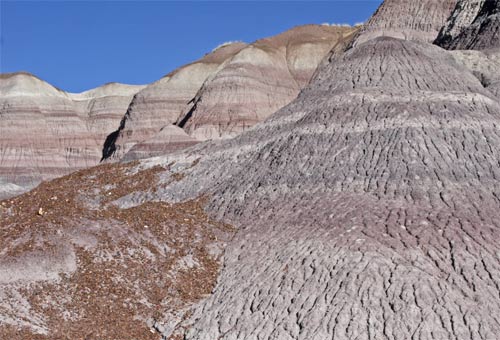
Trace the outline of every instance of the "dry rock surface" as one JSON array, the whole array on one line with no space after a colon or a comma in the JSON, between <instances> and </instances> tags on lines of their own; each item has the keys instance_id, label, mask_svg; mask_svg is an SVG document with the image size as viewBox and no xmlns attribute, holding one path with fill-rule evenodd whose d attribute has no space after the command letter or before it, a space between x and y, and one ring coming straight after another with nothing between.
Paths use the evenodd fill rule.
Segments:
<instances>
[{"instance_id":1,"label":"dry rock surface","mask_svg":"<svg viewBox=\"0 0 500 340\"><path fill-rule=\"evenodd\" d=\"M452 52L456 60L464 65L472 71L489 91L500 99L500 1L492 0L484 0L478 1L464 0L459 2L447 23L443 28L435 42L437 45L454 51Z\"/></svg>"},{"instance_id":2,"label":"dry rock surface","mask_svg":"<svg viewBox=\"0 0 500 340\"><path fill-rule=\"evenodd\" d=\"M498 184L500 105L475 76L437 46L388 38L377 38L355 48L333 61L294 102L248 133L227 142L200 146L197 152L205 154L196 168L175 186L158 192L158 196L167 199L191 196L212 187L213 197L209 209L215 215L238 226L240 231L226 249L224 266L213 295L198 307L190 320L192 325L186 333L187 339L239 339L243 338L284 339L495 339L500 331L500 250L497 240L500 235L500 188ZM151 165L166 161L155 159L148 161Z\"/></svg>"},{"instance_id":3,"label":"dry rock surface","mask_svg":"<svg viewBox=\"0 0 500 340\"><path fill-rule=\"evenodd\" d=\"M56 338L59 329L75 334L71 338L101 339L105 337L124 339L153 338L199 340L280 339L301 340L318 339L367 340L375 339L458 340L497 340L500 329L500 102L479 74L495 67L495 57L483 51L479 58L471 51L448 51L416 36L415 40L380 36L358 43L343 53L332 53L295 100L249 130L231 139L204 142L175 153L127 164L105 165L49 182L27 194L1 203L0 262L2 302L1 335L23 340L28 334ZM399 4L402 10L393 18L403 18L416 7L393 0L380 7ZM433 14L442 2L418 1ZM53 197L68 204L54 204ZM157 333L148 333L151 326Z\"/></svg>"},{"instance_id":4,"label":"dry rock surface","mask_svg":"<svg viewBox=\"0 0 500 340\"><path fill-rule=\"evenodd\" d=\"M79 169L97 165L101 159L102 145L106 137L118 123L133 97L142 87L119 84L108 84L96 89L79 94L66 93L27 73L16 73L0 75L0 198L23 192L37 185L41 181L60 176Z\"/></svg>"},{"instance_id":5,"label":"dry rock surface","mask_svg":"<svg viewBox=\"0 0 500 340\"><path fill-rule=\"evenodd\" d=\"M427 42L431 42L435 39L452 12L458 0L385 0L368 22L363 27L361 31L354 41L352 45L358 45L374 38L382 36L408 40L413 40Z\"/></svg>"},{"instance_id":6,"label":"dry rock surface","mask_svg":"<svg viewBox=\"0 0 500 340\"><path fill-rule=\"evenodd\" d=\"M263 120L279 109L295 99L301 89L306 86L320 62L334 46L345 39L349 39L357 28L340 26L314 25L307 25L294 28L274 37L259 40L247 46L234 56L208 81L202 87L194 100L192 108L177 123L191 135L199 140L214 139L233 137Z\"/></svg>"},{"instance_id":7,"label":"dry rock surface","mask_svg":"<svg viewBox=\"0 0 500 340\"><path fill-rule=\"evenodd\" d=\"M306 86L318 65L333 47L343 40L350 39L357 28L353 27L318 25L306 25L297 27L273 37L259 40L251 44L237 43L224 44L194 63L183 67L149 86L137 94L124 117L118 130L109 136L104 149L104 158L109 160L142 158L158 155L158 148L163 144L165 149L172 149L168 145L170 138L165 127L174 123L183 129L195 140L217 139L231 137L251 127L294 99L302 88ZM137 144L137 148L131 149Z\"/></svg>"},{"instance_id":8,"label":"dry rock surface","mask_svg":"<svg viewBox=\"0 0 500 340\"><path fill-rule=\"evenodd\" d=\"M467 50L469 49L482 50L494 48L500 48L500 0L484 0L480 1L474 0L462 0L459 3L452 16L445 27L444 27L436 41L437 44L448 49Z\"/></svg>"}]
</instances>

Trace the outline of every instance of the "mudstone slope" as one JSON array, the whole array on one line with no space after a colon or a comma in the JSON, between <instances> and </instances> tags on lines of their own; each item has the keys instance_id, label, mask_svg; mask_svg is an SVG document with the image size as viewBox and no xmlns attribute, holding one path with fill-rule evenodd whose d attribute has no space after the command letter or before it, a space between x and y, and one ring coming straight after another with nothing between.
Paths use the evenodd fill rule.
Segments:
<instances>
[{"instance_id":1,"label":"mudstone slope","mask_svg":"<svg viewBox=\"0 0 500 340\"><path fill-rule=\"evenodd\" d=\"M232 139L204 142L180 152L127 164L105 165L50 182L32 192L0 204L3 219L0 270L8 273L1 287L8 298L2 299L3 333L22 340L22 331L36 332L42 340L72 324L76 339L95 336L144 336L150 326L152 338L172 339L393 339L494 340L500 333L500 126L500 103L470 64L454 53L426 42L376 36L342 53L333 53L294 101L251 129ZM47 257L49 269L29 276L23 269L37 266L41 256ZM104 309L95 314L93 309L104 296L108 306L126 306L116 312ZM128 273L126 268L136 268L146 261L151 264L151 272ZM109 280L92 294L96 283L84 275ZM188 285L194 291L180 288L199 279L200 284ZM91 326L95 334L81 333ZM97 226L82 228L83 222ZM53 315L65 315L63 322ZM69 204L55 204L59 199Z\"/></svg>"},{"instance_id":2,"label":"mudstone slope","mask_svg":"<svg viewBox=\"0 0 500 340\"><path fill-rule=\"evenodd\" d=\"M357 47L332 62L299 97L296 101L250 132L225 143L206 146L206 156L181 183L157 193L163 199L195 196L207 188L214 187L213 200L209 207L213 214L238 226L239 231L226 250L224 267L213 295L197 311L191 320L195 325L186 333L187 339L238 339L248 337L288 339L316 339L331 338L354 339L386 338L445 339L494 339L498 332L500 265L498 238L500 231L498 170L500 137L498 130L500 105L472 74L438 47L388 38L377 38ZM154 164L167 160L150 160Z\"/></svg>"},{"instance_id":3,"label":"mudstone slope","mask_svg":"<svg viewBox=\"0 0 500 340\"><path fill-rule=\"evenodd\" d=\"M243 49L230 60L201 88L193 102L193 106L179 122L179 125L195 138L202 140L234 137L267 117L296 98L300 90L307 85L318 65L331 49L344 39L348 39L357 29L352 27L321 25L307 25L294 28L276 36L256 41Z\"/></svg>"},{"instance_id":4,"label":"mudstone slope","mask_svg":"<svg viewBox=\"0 0 500 340\"><path fill-rule=\"evenodd\" d=\"M168 125L175 124L183 129L196 141L231 137L251 127L294 99L298 93L308 82L320 62L336 44L345 39L349 39L357 29L353 27L318 25L306 25L294 28L276 36L259 40L251 44L229 43L217 48L200 60L178 70L146 88L137 94L122 121L120 128L110 136L105 145L104 159L111 160L142 158L160 155L157 147L168 144L170 137L162 130ZM138 145L128 154L134 145Z\"/></svg>"},{"instance_id":5,"label":"mudstone slope","mask_svg":"<svg viewBox=\"0 0 500 340\"><path fill-rule=\"evenodd\" d=\"M110 160L119 160L137 143L145 142L158 133L165 126L174 124L185 112L190 103L204 82L228 59L245 47L245 43L236 42L224 45L216 49L199 60L179 68L157 81L151 84L137 94L134 98L122 119L118 129L109 136L104 145L103 158ZM166 141L160 139L166 135L159 133L159 144ZM152 142L142 146L143 150L147 145L158 143Z\"/></svg>"},{"instance_id":6,"label":"mudstone slope","mask_svg":"<svg viewBox=\"0 0 500 340\"><path fill-rule=\"evenodd\" d=\"M0 198L9 196L31 189L42 181L63 175L78 169L98 165L104 140L120 120L135 93L143 87L119 84L107 84L102 87L79 94L66 93L27 73L1 74L0 84Z\"/></svg>"},{"instance_id":7,"label":"mudstone slope","mask_svg":"<svg viewBox=\"0 0 500 340\"><path fill-rule=\"evenodd\" d=\"M356 38L351 45L355 46L377 37L383 36L415 41L432 42L436 37L443 25L449 17L458 0L420 0L416 1L410 0L385 0L377 10L377 11L363 27Z\"/></svg>"}]
</instances>

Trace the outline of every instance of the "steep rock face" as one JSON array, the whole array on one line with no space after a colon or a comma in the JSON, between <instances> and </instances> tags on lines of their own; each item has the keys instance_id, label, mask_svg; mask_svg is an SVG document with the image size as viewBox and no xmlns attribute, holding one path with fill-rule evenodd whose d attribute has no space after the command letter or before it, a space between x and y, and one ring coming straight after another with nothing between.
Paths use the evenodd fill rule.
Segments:
<instances>
[{"instance_id":1,"label":"steep rock face","mask_svg":"<svg viewBox=\"0 0 500 340\"><path fill-rule=\"evenodd\" d=\"M476 18L486 0L459 0L454 10L441 30L436 40L437 44L447 49L452 42L464 29L469 27Z\"/></svg>"},{"instance_id":2,"label":"steep rock face","mask_svg":"<svg viewBox=\"0 0 500 340\"><path fill-rule=\"evenodd\" d=\"M144 142L158 133L162 127L173 124L188 110L189 102L193 99L205 80L217 70L220 65L240 51L247 44L241 43L232 43L220 47L194 63L181 67L154 83L148 86L136 95L122 120L118 130L109 136L104 147L103 158L116 160L121 159L137 142Z\"/></svg>"},{"instance_id":3,"label":"steep rock face","mask_svg":"<svg viewBox=\"0 0 500 340\"><path fill-rule=\"evenodd\" d=\"M105 136L111 132L130 103L133 93L138 91L142 87L113 84L79 94L68 94L29 74L23 73L3 74L0 79L0 197L7 197L30 189L41 181L66 174L77 169L97 165L100 159Z\"/></svg>"},{"instance_id":4,"label":"steep rock face","mask_svg":"<svg viewBox=\"0 0 500 340\"><path fill-rule=\"evenodd\" d=\"M462 1L460 6L457 6L448 24L443 30L435 43L448 49L465 50L471 49L480 50L496 48L500 48L500 0L485 0L479 3L481 8L477 12L476 1ZM461 18L465 16L466 20L453 20L454 17ZM449 30L453 30L454 34L448 35ZM469 20L473 17L473 22Z\"/></svg>"},{"instance_id":5,"label":"steep rock face","mask_svg":"<svg viewBox=\"0 0 500 340\"><path fill-rule=\"evenodd\" d=\"M408 40L413 40L427 42L432 42L437 36L440 30L448 18L456 4L458 0L421 0L417 1L413 0L386 0L381 5L376 12L364 26L358 36L354 41L353 45L359 45L371 39L381 36L385 36Z\"/></svg>"}]
</instances>

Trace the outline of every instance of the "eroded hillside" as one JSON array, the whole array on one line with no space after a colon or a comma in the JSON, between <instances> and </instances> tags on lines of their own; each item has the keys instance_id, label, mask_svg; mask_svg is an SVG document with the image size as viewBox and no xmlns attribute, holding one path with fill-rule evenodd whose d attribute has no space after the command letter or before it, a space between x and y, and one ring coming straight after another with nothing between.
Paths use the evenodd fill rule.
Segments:
<instances>
[{"instance_id":1,"label":"eroded hillside","mask_svg":"<svg viewBox=\"0 0 500 340\"><path fill-rule=\"evenodd\" d=\"M0 284L8 302L2 304L2 331L17 340L29 332L50 336L72 325L83 325L105 336L205 340L220 339L345 339L492 340L500 333L500 104L487 78L497 66L493 51L449 51L432 44L440 29L427 29L428 16L421 16L422 34L405 35L407 26L398 26L404 39L377 35L346 50L338 49L323 61L309 84L296 99L253 128L231 139L205 142L174 153L133 163L92 168L45 184L29 194L1 203L2 223L0 270L10 274ZM441 13L442 3L422 1L429 13ZM416 6L399 6L401 19L415 10ZM92 336L73 326L74 337ZM93 281L84 280L88 270L98 274ZM370 22L379 22L380 9ZM65 318L56 320L52 311ZM25 272L25 268L45 268Z\"/></svg>"}]
</instances>

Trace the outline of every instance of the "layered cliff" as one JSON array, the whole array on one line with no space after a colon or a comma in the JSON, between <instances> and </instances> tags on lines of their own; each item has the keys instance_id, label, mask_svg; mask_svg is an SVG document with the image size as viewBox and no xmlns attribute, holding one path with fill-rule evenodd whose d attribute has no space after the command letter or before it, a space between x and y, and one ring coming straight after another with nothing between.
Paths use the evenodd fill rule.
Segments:
<instances>
[{"instance_id":1,"label":"layered cliff","mask_svg":"<svg viewBox=\"0 0 500 340\"><path fill-rule=\"evenodd\" d=\"M191 135L200 140L224 138L233 137L251 127L294 99L302 88L307 85L317 66L329 51L337 44L352 35L356 29L351 27L319 25L307 25L294 28L279 35L269 38L256 41L243 49L230 60L208 81L204 84L194 100L193 108L177 123Z\"/></svg>"},{"instance_id":2,"label":"layered cliff","mask_svg":"<svg viewBox=\"0 0 500 340\"><path fill-rule=\"evenodd\" d=\"M81 168L97 165L101 157L102 145L106 136L120 120L135 93L143 87L112 84L80 94L69 94L56 88L32 75L25 73L1 74L0 84L0 197L5 197L28 190L44 180L63 175Z\"/></svg>"},{"instance_id":3,"label":"layered cliff","mask_svg":"<svg viewBox=\"0 0 500 340\"><path fill-rule=\"evenodd\" d=\"M194 63L181 67L154 83L148 86L137 94L125 114L117 131L110 135L104 146L103 159L120 160L137 142L145 142L159 132L163 127L175 123L188 109L192 100L202 85L224 62L232 57L247 45L238 42L224 45L213 51ZM158 138L165 136L161 133Z\"/></svg>"},{"instance_id":4,"label":"layered cliff","mask_svg":"<svg viewBox=\"0 0 500 340\"><path fill-rule=\"evenodd\" d=\"M195 140L215 139L233 136L251 127L294 99L300 90L307 84L319 63L336 44L351 37L356 28L339 26L315 25L306 25L294 28L274 37L259 40L251 44L231 43L223 45L200 60L181 69L153 84L137 94L123 120L119 129L108 138L104 151L104 159L117 160L115 159L153 156L158 153L147 154L147 145L161 145L169 142L170 137L163 133L159 133L160 129L174 123L185 130ZM136 143L140 143L141 153L127 153Z\"/></svg>"}]
</instances>

